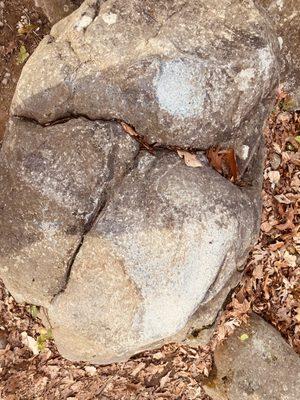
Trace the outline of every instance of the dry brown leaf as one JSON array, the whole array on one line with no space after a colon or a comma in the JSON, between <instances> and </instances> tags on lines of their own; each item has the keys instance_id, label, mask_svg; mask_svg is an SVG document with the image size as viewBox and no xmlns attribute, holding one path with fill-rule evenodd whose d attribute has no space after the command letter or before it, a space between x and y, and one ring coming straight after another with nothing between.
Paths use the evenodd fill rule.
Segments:
<instances>
[{"instance_id":1,"label":"dry brown leaf","mask_svg":"<svg viewBox=\"0 0 300 400\"><path fill-rule=\"evenodd\" d=\"M274 196L276 200L280 203L285 204L290 204L291 202L292 201L288 199L284 194L279 194L281 195L276 195Z\"/></svg>"},{"instance_id":2,"label":"dry brown leaf","mask_svg":"<svg viewBox=\"0 0 300 400\"><path fill-rule=\"evenodd\" d=\"M143 369L144 369L144 368L146 364L144 362L140 362L132 372L131 375L135 377L136 376L137 376L139 372Z\"/></svg>"},{"instance_id":3,"label":"dry brown leaf","mask_svg":"<svg viewBox=\"0 0 300 400\"><path fill-rule=\"evenodd\" d=\"M130 126L124 122L122 121L120 121L120 123L124 131L136 140L153 155L153 151L154 153L152 146L147 143L142 136L141 136Z\"/></svg>"},{"instance_id":4,"label":"dry brown leaf","mask_svg":"<svg viewBox=\"0 0 300 400\"><path fill-rule=\"evenodd\" d=\"M180 158L183 158L186 165L193 168L202 167L203 165L203 164L197 157L197 155L183 150L177 150L177 152Z\"/></svg>"},{"instance_id":5,"label":"dry brown leaf","mask_svg":"<svg viewBox=\"0 0 300 400\"><path fill-rule=\"evenodd\" d=\"M170 370L167 374L160 379L160 388L162 389L166 384L166 383L170 381L170 377L169 376L171 372Z\"/></svg>"},{"instance_id":6,"label":"dry brown leaf","mask_svg":"<svg viewBox=\"0 0 300 400\"><path fill-rule=\"evenodd\" d=\"M225 154L225 159L230 172L231 178L232 178L234 182L236 182L238 177L238 170L236 158L235 153L233 148L228 148Z\"/></svg>"},{"instance_id":7,"label":"dry brown leaf","mask_svg":"<svg viewBox=\"0 0 300 400\"><path fill-rule=\"evenodd\" d=\"M125 132L134 137L138 137L139 136L133 128L124 122L122 120L121 125Z\"/></svg>"},{"instance_id":8,"label":"dry brown leaf","mask_svg":"<svg viewBox=\"0 0 300 400\"><path fill-rule=\"evenodd\" d=\"M270 221L266 221L261 224L261 229L262 231L267 233L271 231L273 227L269 222Z\"/></svg>"},{"instance_id":9,"label":"dry brown leaf","mask_svg":"<svg viewBox=\"0 0 300 400\"><path fill-rule=\"evenodd\" d=\"M281 230L293 229L295 226L293 222L295 212L293 208L291 208L287 211L286 216L286 222L282 224L275 225L276 229L283 231Z\"/></svg>"},{"instance_id":10,"label":"dry brown leaf","mask_svg":"<svg viewBox=\"0 0 300 400\"><path fill-rule=\"evenodd\" d=\"M220 173L222 173L222 155L219 154L219 148L215 148L211 147L207 152L207 157L211 165L214 169Z\"/></svg>"},{"instance_id":11,"label":"dry brown leaf","mask_svg":"<svg viewBox=\"0 0 300 400\"><path fill-rule=\"evenodd\" d=\"M233 180L231 181L236 182L238 178L238 167L235 152L233 148L224 149L222 150L217 147L215 148L213 147L208 150L206 154L211 166L217 171L221 174L228 179Z\"/></svg>"},{"instance_id":12,"label":"dry brown leaf","mask_svg":"<svg viewBox=\"0 0 300 400\"><path fill-rule=\"evenodd\" d=\"M271 251L275 251L283 247L284 246L284 242L280 241L282 242L278 242L274 244L270 244L269 247L269 248Z\"/></svg>"}]
</instances>

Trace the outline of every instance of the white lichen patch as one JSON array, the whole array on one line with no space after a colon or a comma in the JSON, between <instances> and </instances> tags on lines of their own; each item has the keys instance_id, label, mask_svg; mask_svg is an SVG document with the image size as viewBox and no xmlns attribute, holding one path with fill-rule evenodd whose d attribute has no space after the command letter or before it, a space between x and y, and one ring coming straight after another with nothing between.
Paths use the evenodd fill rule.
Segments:
<instances>
[{"instance_id":1,"label":"white lichen patch","mask_svg":"<svg viewBox=\"0 0 300 400\"><path fill-rule=\"evenodd\" d=\"M117 14L109 12L110 13L104 13L102 16L103 21L107 24L110 25L112 25L116 23L118 18Z\"/></svg>"},{"instance_id":2,"label":"white lichen patch","mask_svg":"<svg viewBox=\"0 0 300 400\"><path fill-rule=\"evenodd\" d=\"M92 17L87 15L83 15L79 21L75 24L75 29L80 32L81 31L85 30L88 26L92 23L93 19Z\"/></svg>"},{"instance_id":3,"label":"white lichen patch","mask_svg":"<svg viewBox=\"0 0 300 400\"><path fill-rule=\"evenodd\" d=\"M248 68L243 70L236 76L235 80L238 86L238 89L243 92L247 90L251 85L252 80L255 78L255 70L252 68Z\"/></svg>"},{"instance_id":4,"label":"white lichen patch","mask_svg":"<svg viewBox=\"0 0 300 400\"><path fill-rule=\"evenodd\" d=\"M259 59L259 63L260 69L265 77L267 77L269 76L269 72L274 61L274 57L269 47L266 47L258 50Z\"/></svg>"},{"instance_id":5,"label":"white lichen patch","mask_svg":"<svg viewBox=\"0 0 300 400\"><path fill-rule=\"evenodd\" d=\"M163 63L160 70L154 79L153 83L156 90L156 97L160 107L173 116L184 118L199 116L203 110L204 102L206 95L205 86L205 68L204 64L190 60L173 60Z\"/></svg>"},{"instance_id":6,"label":"white lichen patch","mask_svg":"<svg viewBox=\"0 0 300 400\"><path fill-rule=\"evenodd\" d=\"M241 151L241 157L244 161L245 160L248 158L249 152L249 146L245 145L243 145Z\"/></svg>"},{"instance_id":7,"label":"white lichen patch","mask_svg":"<svg viewBox=\"0 0 300 400\"><path fill-rule=\"evenodd\" d=\"M57 234L59 233L61 228L59 223L57 222L41 221L40 223L36 222L36 223L41 231L42 231L47 239L50 240L54 239Z\"/></svg>"}]
</instances>

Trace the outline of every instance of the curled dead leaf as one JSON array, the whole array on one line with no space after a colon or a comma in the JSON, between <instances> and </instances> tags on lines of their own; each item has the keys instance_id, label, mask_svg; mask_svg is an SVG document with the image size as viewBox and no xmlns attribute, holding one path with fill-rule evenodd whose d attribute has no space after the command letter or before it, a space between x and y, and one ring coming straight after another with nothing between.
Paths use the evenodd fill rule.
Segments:
<instances>
[{"instance_id":1,"label":"curled dead leaf","mask_svg":"<svg viewBox=\"0 0 300 400\"><path fill-rule=\"evenodd\" d=\"M197 157L197 155L183 150L177 150L177 152L180 158L183 158L186 165L193 168L202 167L203 165L203 164Z\"/></svg>"},{"instance_id":2,"label":"curled dead leaf","mask_svg":"<svg viewBox=\"0 0 300 400\"><path fill-rule=\"evenodd\" d=\"M282 204L291 204L291 200L290 200L283 194L279 194L281 195L276 195L274 196L277 201Z\"/></svg>"},{"instance_id":3,"label":"curled dead leaf","mask_svg":"<svg viewBox=\"0 0 300 400\"><path fill-rule=\"evenodd\" d=\"M222 149L222 150L218 147L211 147L207 152L207 157L211 166L218 172L228 179L236 183L238 179L238 167L234 148Z\"/></svg>"},{"instance_id":4,"label":"curled dead leaf","mask_svg":"<svg viewBox=\"0 0 300 400\"><path fill-rule=\"evenodd\" d=\"M138 135L133 128L124 122L122 120L121 125L125 132L132 136L137 137L138 137Z\"/></svg>"},{"instance_id":5,"label":"curled dead leaf","mask_svg":"<svg viewBox=\"0 0 300 400\"><path fill-rule=\"evenodd\" d=\"M141 136L129 125L122 121L120 121L120 123L124 131L136 140L145 148L152 154L153 154L153 148L144 140L142 136Z\"/></svg>"}]
</instances>

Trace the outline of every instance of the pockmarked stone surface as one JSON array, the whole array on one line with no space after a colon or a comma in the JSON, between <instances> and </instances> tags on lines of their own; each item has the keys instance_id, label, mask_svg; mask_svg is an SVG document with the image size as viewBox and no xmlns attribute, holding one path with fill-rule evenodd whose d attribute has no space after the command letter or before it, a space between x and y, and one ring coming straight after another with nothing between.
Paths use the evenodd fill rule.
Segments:
<instances>
[{"instance_id":1,"label":"pockmarked stone surface","mask_svg":"<svg viewBox=\"0 0 300 400\"><path fill-rule=\"evenodd\" d=\"M50 36L46 37L24 67L11 107L11 118L0 155L0 241L0 276L17 300L40 305L47 308L55 339L61 354L73 360L85 360L103 364L123 360L144 349L150 349L172 340L183 339L193 329L199 330L214 322L230 290L235 284L259 229L261 180L263 159L262 127L270 108L278 78L279 45L268 16L251 1L155 1L87 0L72 14L54 26ZM234 148L243 185L239 186L219 175L208 163L204 152L213 145ZM196 168L188 167L177 154L173 147L193 151L202 165ZM122 121L130 125L154 150L153 154L148 153L122 129Z\"/></svg>"},{"instance_id":2,"label":"pockmarked stone surface","mask_svg":"<svg viewBox=\"0 0 300 400\"><path fill-rule=\"evenodd\" d=\"M264 6L273 23L276 32L281 54L280 58L282 77L281 81L287 91L293 95L294 104L290 104L293 109L300 109L300 0L260 0L259 2Z\"/></svg>"},{"instance_id":3,"label":"pockmarked stone surface","mask_svg":"<svg viewBox=\"0 0 300 400\"><path fill-rule=\"evenodd\" d=\"M37 7L41 7L43 11L48 18L51 23L55 23L69 14L76 8L76 3L81 3L81 1L79 0L35 0L35 4Z\"/></svg>"},{"instance_id":4,"label":"pockmarked stone surface","mask_svg":"<svg viewBox=\"0 0 300 400\"><path fill-rule=\"evenodd\" d=\"M44 39L25 67L15 95L12 107L13 114L36 119L42 124L74 114L83 114L93 119L121 119L134 127L148 142L204 149L211 145L244 142L247 133L243 124L259 106L263 107L278 76L276 52L280 50L277 37L273 35L269 20L249 1L240 2L229 0L189 1L177 0L172 2L163 0L97 1L90 0L85 2L80 8L53 28L50 35Z\"/></svg>"},{"instance_id":5,"label":"pockmarked stone surface","mask_svg":"<svg viewBox=\"0 0 300 400\"><path fill-rule=\"evenodd\" d=\"M42 305L48 305L52 298L63 286L67 278L69 265L75 250L79 246L85 231L105 201L110 186L117 183L125 174L138 151L138 145L128 137L124 135L120 126L115 123L93 122L80 118L68 122L47 127L42 127L34 123L12 118L9 123L8 133L4 140L1 151L0 198L1 222L0 237L0 273L5 283L17 300Z\"/></svg>"},{"instance_id":6,"label":"pockmarked stone surface","mask_svg":"<svg viewBox=\"0 0 300 400\"><path fill-rule=\"evenodd\" d=\"M185 325L189 316L195 311L195 305L209 301L226 283L232 272L232 267L250 247L258 216L250 196L206 166L200 169L189 168L175 155L162 153L154 157L150 154L141 155L136 168L125 178L101 214L94 226L86 236L72 269L72 274L66 290L54 300L49 309L49 315L55 326L62 326L63 333L59 335L59 344L70 359L76 346L80 358L92 360L98 356L94 349L88 352L82 342L87 339L97 343L98 350L108 358L102 361L109 363L123 358L124 347L129 354L172 335ZM88 304L90 313L85 312ZM215 186L209 186L213 180Z\"/></svg>"},{"instance_id":7,"label":"pockmarked stone surface","mask_svg":"<svg viewBox=\"0 0 300 400\"><path fill-rule=\"evenodd\" d=\"M300 358L275 329L261 318L262 317L254 316L250 319L249 325L244 325L236 330L234 334L222 345L215 352L216 375L210 379L205 383L204 388L208 395L214 400L294 400L299 398L300 388Z\"/></svg>"}]
</instances>

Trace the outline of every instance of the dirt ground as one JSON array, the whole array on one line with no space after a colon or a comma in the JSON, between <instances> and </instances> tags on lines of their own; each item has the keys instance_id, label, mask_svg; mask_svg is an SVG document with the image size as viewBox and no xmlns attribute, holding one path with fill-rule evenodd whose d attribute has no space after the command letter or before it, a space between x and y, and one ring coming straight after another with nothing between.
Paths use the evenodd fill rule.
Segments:
<instances>
[{"instance_id":1,"label":"dirt ground","mask_svg":"<svg viewBox=\"0 0 300 400\"><path fill-rule=\"evenodd\" d=\"M212 350L222 341L254 311L262 316L276 327L294 349L300 353L300 238L299 234L300 170L300 113L286 112L287 95L279 90L277 102L268 122L265 133L267 149L267 156L264 174L263 203L263 212L260 237L248 260L244 276L222 316L213 340L208 347L198 349L172 344L153 352L144 352L125 363L96 367L81 363L72 363L60 357L51 338L51 333L43 328L38 317L38 309L30 305L18 305L0 282L0 400L30 400L34 399L49 400L135 399L210 400L202 391L201 382L212 366ZM31 54L40 40L50 29L44 15L33 7L33 2L29 0L0 0L0 138L3 134L11 99L27 53ZM32 337L38 343L38 354L34 355L29 344Z\"/></svg>"},{"instance_id":2,"label":"dirt ground","mask_svg":"<svg viewBox=\"0 0 300 400\"><path fill-rule=\"evenodd\" d=\"M47 19L41 12L34 7L32 0L2 0L0 3L0 141L3 136L11 102L15 87L23 66L19 57L21 46L25 47L27 53L31 54L44 35L48 33L50 29Z\"/></svg>"}]
</instances>

